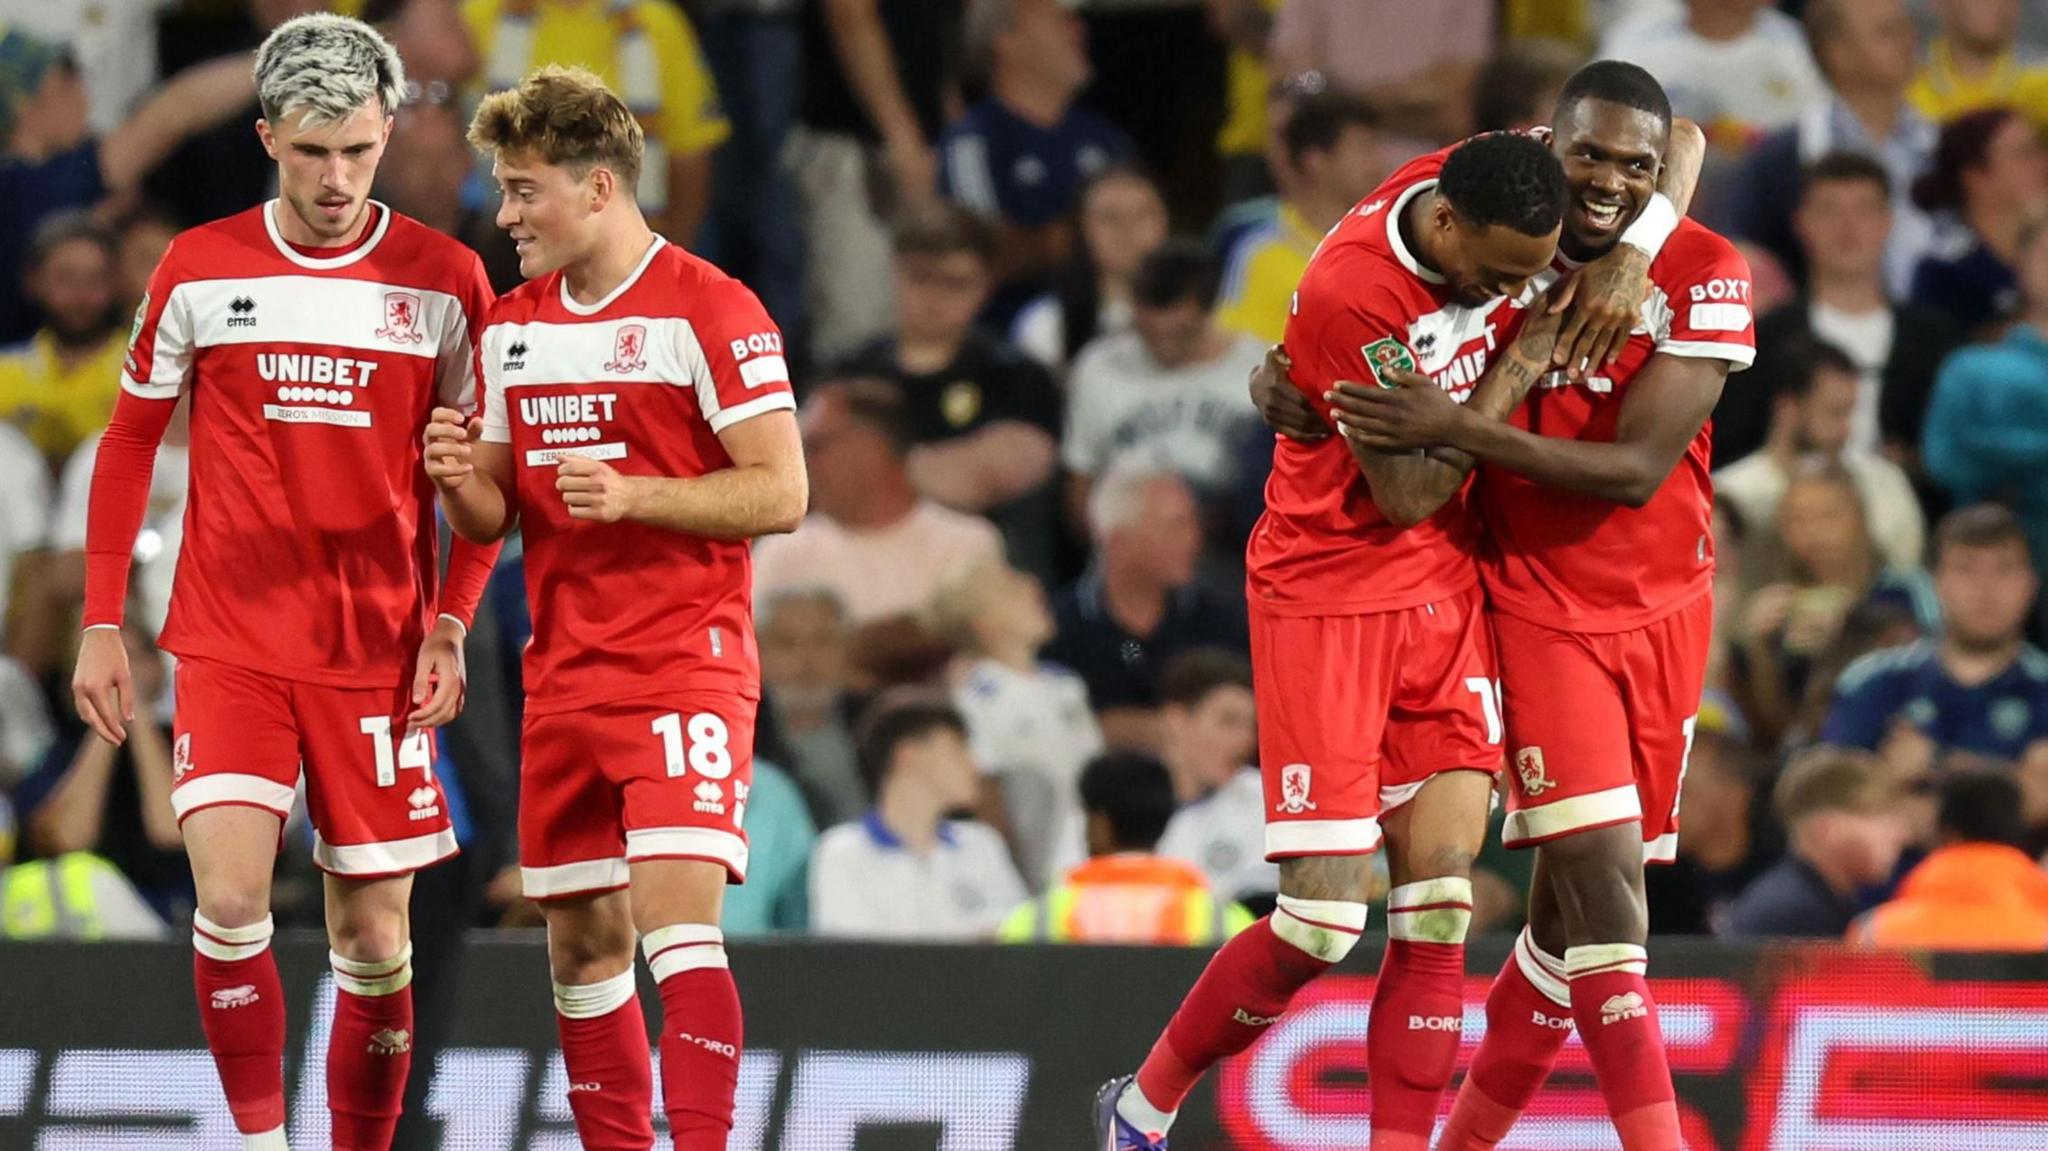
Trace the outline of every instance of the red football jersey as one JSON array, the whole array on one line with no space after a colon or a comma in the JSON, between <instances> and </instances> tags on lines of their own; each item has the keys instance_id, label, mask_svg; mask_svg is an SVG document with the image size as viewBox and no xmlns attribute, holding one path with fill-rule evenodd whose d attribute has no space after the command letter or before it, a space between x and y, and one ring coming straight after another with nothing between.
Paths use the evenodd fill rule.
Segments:
<instances>
[{"instance_id":1,"label":"red football jersey","mask_svg":"<svg viewBox=\"0 0 2048 1151\"><path fill-rule=\"evenodd\" d=\"M122 387L143 400L171 400L188 391L191 408L190 490L183 543L161 645L179 655L208 658L290 679L344 687L386 686L406 678L434 611L437 577L434 491L422 468L420 433L435 405L475 405L474 346L492 295L479 257L458 242L381 206L360 243L328 256L290 246L277 231L272 202L179 234L158 266L137 315Z\"/></svg>"},{"instance_id":2,"label":"red football jersey","mask_svg":"<svg viewBox=\"0 0 2048 1151\"><path fill-rule=\"evenodd\" d=\"M710 264L659 238L633 274L605 299L587 307L570 298L560 272L528 282L495 304L479 350L486 397L483 439L511 445L534 635L526 656L527 709L545 713L681 690L718 689L759 698L759 672L751 609L750 545L744 541L708 539L632 523L602 524L572 519L556 486L556 462L570 454L606 461L625 474L694 478L732 465L717 433L757 415L796 407L779 332L751 291Z\"/></svg>"},{"instance_id":3,"label":"red football jersey","mask_svg":"<svg viewBox=\"0 0 2048 1151\"><path fill-rule=\"evenodd\" d=\"M1709 425L1703 427L1650 501L1639 509L1542 485L1499 467L1481 467L1477 490L1490 540L1482 567L1493 608L1550 627L1586 632L1624 632L1653 622L1710 590L1713 572ZM1652 288L1641 323L1609 370L1574 386L1560 373L1542 380L1513 418L1514 425L1544 436L1612 442L1624 396L1636 375L1655 354L1720 359L1741 371L1755 356L1750 268L1731 242L1690 219L1682 221L1650 268Z\"/></svg>"},{"instance_id":4,"label":"red football jersey","mask_svg":"<svg viewBox=\"0 0 2048 1151\"><path fill-rule=\"evenodd\" d=\"M1463 403L1497 351L1511 341L1522 314L1519 302L1500 297L1474 309L1455 304L1441 277L1420 264L1402 239L1397 220L1412 199L1434 187L1450 148L1409 162L1349 213L1323 240L1298 285L1284 338L1294 381L1321 413L1329 414L1323 395L1337 380L1371 381L1375 364L1412 364ZM1255 606L1279 614L1304 615L1369 613L1402 609L1450 597L1475 584L1479 525L1464 488L1427 521L1405 529L1382 517L1344 439L1334 436L1313 445L1278 437L1265 494L1266 510L1252 533L1247 553L1248 591Z\"/></svg>"}]
</instances>

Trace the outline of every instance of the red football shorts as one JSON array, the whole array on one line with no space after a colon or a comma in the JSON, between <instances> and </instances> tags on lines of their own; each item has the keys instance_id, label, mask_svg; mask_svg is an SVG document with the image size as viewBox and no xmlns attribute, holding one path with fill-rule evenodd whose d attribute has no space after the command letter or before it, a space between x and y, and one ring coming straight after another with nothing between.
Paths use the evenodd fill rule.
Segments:
<instances>
[{"instance_id":1,"label":"red football shorts","mask_svg":"<svg viewBox=\"0 0 2048 1151\"><path fill-rule=\"evenodd\" d=\"M1617 633L1562 632L1507 615L1495 615L1510 747L1510 802L1502 839L1510 847L1529 846L1572 833L1640 820L1647 862L1671 862L1676 857L1680 794L1704 684L1712 627L1712 597L1707 595L1645 627Z\"/></svg>"},{"instance_id":2,"label":"red football shorts","mask_svg":"<svg viewBox=\"0 0 2048 1151\"><path fill-rule=\"evenodd\" d=\"M1344 616L1282 616L1251 610L1251 645L1266 812L1267 859L1370 853L1380 844L1379 814L1410 800L1433 774L1453 770L1500 771L1502 736L1492 634L1477 586L1445 600L1399 611Z\"/></svg>"},{"instance_id":3,"label":"red football shorts","mask_svg":"<svg viewBox=\"0 0 2048 1151\"><path fill-rule=\"evenodd\" d=\"M749 847L742 825L750 785L757 702L733 692L684 691L655 700L623 701L554 714L526 715L523 728L519 830L523 885L526 896L539 900L600 893L628 886L630 860L697 859L723 865L734 883L744 882Z\"/></svg>"},{"instance_id":4,"label":"red football shorts","mask_svg":"<svg viewBox=\"0 0 2048 1151\"><path fill-rule=\"evenodd\" d=\"M455 854L457 847L441 789L432 769L434 750L429 731L406 736L406 717L413 709L408 686L361 689L308 684L210 660L181 657L176 666L172 804L180 823L197 811L226 804L258 807L288 819L303 766L309 814L316 834L312 859L324 872L364 880L411 873Z\"/></svg>"}]
</instances>

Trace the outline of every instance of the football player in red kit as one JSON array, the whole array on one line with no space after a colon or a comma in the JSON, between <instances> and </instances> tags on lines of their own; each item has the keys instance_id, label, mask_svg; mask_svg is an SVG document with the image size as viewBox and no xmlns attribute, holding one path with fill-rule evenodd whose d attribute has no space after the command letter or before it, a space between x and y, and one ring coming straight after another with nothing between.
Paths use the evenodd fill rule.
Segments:
<instances>
[{"instance_id":1,"label":"football player in red kit","mask_svg":"<svg viewBox=\"0 0 2048 1151\"><path fill-rule=\"evenodd\" d=\"M1370 859L1385 837L1394 887L1389 896L1390 947L1375 997L1370 1043L1375 1149L1424 1149L1457 1052L1470 862L1480 846L1493 780L1503 761L1491 634L1483 613L1474 553L1479 522L1463 498L1463 468L1419 453L1380 453L1334 441L1278 443L1263 515L1249 542L1247 586L1267 809L1267 857L1281 862L1279 907L1220 949L1136 1074L1105 1084L1094 1115L1098 1151L1164 1149L1171 1120L1197 1078L1214 1063L1251 1045L1300 989L1350 952L1366 925ZM1363 378L1396 362L1420 366L1463 401L1521 311L1514 298L1553 261L1566 195L1563 173L1548 149L1529 136L1492 134L1417 160L1395 173L1324 238L1298 289L1285 339L1311 403L1341 378Z\"/></svg>"},{"instance_id":2,"label":"football player in red kit","mask_svg":"<svg viewBox=\"0 0 2048 1151\"><path fill-rule=\"evenodd\" d=\"M456 852L427 731L458 713L465 681L460 644L496 552L458 542L439 598L433 489L421 476L419 433L433 407L475 405L474 346L491 295L478 256L458 243L367 198L405 83L398 54L367 24L320 14L282 24L257 52L258 136L278 165L280 198L178 235L163 258L138 309L118 406L97 458L90 497L85 625L73 687L79 710L99 737L119 743L136 706L120 632L131 551L146 509L156 447L179 402L190 404L190 502L162 646L176 655L173 798L197 887L195 980L201 1021L244 1146L265 1151L286 1147L282 1061L286 1014L271 943L270 882L281 829L303 772L326 903L337 997L326 1073L333 1149L382 1151L390 1146L410 1063L412 1020L408 903L412 873Z\"/></svg>"},{"instance_id":3,"label":"football player in red kit","mask_svg":"<svg viewBox=\"0 0 2048 1151\"><path fill-rule=\"evenodd\" d=\"M1604 60L1581 69L1561 91L1553 141L1573 186L1558 273L1615 249L1625 230L1648 218L1669 234L1649 264L1650 290L1640 323L1611 364L1542 377L1508 423L1444 402L1418 375L1395 373L1395 390L1343 387L1336 417L1350 439L1383 450L1454 448L1479 460L1477 499L1490 540L1482 567L1499 645L1510 748L1508 845L1538 847L1528 926L1488 999L1488 1029L1440 1145L1459 1150L1494 1148L1535 1095L1575 1023L1625 1151L1677 1151L1680 1139L1674 1094L1648 985L1643 865L1675 858L1680 791L1705 675L1712 611L1708 420L1730 371L1747 367L1754 357L1749 268L1735 247L1655 195L1673 124L1669 104L1656 80L1634 65Z\"/></svg>"},{"instance_id":4,"label":"football player in red kit","mask_svg":"<svg viewBox=\"0 0 2048 1151\"><path fill-rule=\"evenodd\" d=\"M759 668L751 615L750 539L795 528L807 506L807 483L781 337L751 290L650 231L631 193L645 154L641 127L622 101L586 71L546 68L482 103L471 126L471 142L492 157L502 199L497 219L516 241L526 283L493 306L479 351L486 398L481 422L442 408L427 431L426 462L455 530L481 543L521 530L535 634L527 653L520 828L523 888L545 911L558 1024L571 1084L568 1100L584 1147L599 1151L644 1151L653 1145L651 1055L633 975L636 933L660 992L663 1098L677 1151L723 1151L732 1123L742 1037L740 1007L718 927L724 885L743 880Z\"/></svg>"}]
</instances>

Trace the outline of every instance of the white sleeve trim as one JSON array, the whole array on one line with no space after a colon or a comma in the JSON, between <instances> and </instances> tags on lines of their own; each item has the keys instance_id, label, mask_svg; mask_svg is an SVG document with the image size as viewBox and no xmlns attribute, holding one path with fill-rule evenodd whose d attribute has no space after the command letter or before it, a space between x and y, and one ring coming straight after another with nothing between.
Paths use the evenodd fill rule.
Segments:
<instances>
[{"instance_id":1,"label":"white sleeve trim","mask_svg":"<svg viewBox=\"0 0 2048 1151\"><path fill-rule=\"evenodd\" d=\"M123 390L142 399L155 400L176 400L179 396L181 387L180 383L158 384L143 383L134 379L130 374L124 371L121 377L121 386Z\"/></svg>"},{"instance_id":2,"label":"white sleeve trim","mask_svg":"<svg viewBox=\"0 0 2048 1151\"><path fill-rule=\"evenodd\" d=\"M463 620L451 613L445 612L438 613L437 619L444 619L456 623L465 638L469 635L469 627Z\"/></svg>"},{"instance_id":3,"label":"white sleeve trim","mask_svg":"<svg viewBox=\"0 0 2048 1151\"><path fill-rule=\"evenodd\" d=\"M746 420L778 410L795 410L796 404L793 394L788 392L779 392L730 407L721 409L709 416L708 423L715 434Z\"/></svg>"},{"instance_id":4,"label":"white sleeve trim","mask_svg":"<svg viewBox=\"0 0 2048 1151\"><path fill-rule=\"evenodd\" d=\"M1726 360L1737 366L1738 370L1753 365L1755 358L1755 348L1746 345L1708 341L1678 341L1666 340L1655 345L1655 352L1684 357Z\"/></svg>"}]
</instances>

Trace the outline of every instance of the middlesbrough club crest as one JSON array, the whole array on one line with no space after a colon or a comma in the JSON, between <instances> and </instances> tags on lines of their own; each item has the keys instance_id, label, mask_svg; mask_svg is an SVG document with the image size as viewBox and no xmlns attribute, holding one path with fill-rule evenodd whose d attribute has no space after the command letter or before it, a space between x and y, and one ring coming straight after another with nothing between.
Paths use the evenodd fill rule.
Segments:
<instances>
[{"instance_id":1,"label":"middlesbrough club crest","mask_svg":"<svg viewBox=\"0 0 2048 1151\"><path fill-rule=\"evenodd\" d=\"M384 295L384 325L375 332L376 337L407 344L418 344L425 338L419 326L421 299L416 293L390 292Z\"/></svg>"},{"instance_id":2,"label":"middlesbrough club crest","mask_svg":"<svg viewBox=\"0 0 2048 1151\"><path fill-rule=\"evenodd\" d=\"M1536 798L1558 785L1548 776L1542 748L1535 746L1520 748L1515 754L1515 769L1524 794L1531 799Z\"/></svg>"},{"instance_id":3,"label":"middlesbrough club crest","mask_svg":"<svg viewBox=\"0 0 2048 1151\"><path fill-rule=\"evenodd\" d=\"M1309 798L1311 783L1311 767L1305 763L1286 764L1282 769L1280 782L1281 800L1275 810L1287 814L1296 814L1316 810L1317 805Z\"/></svg>"},{"instance_id":4,"label":"middlesbrough club crest","mask_svg":"<svg viewBox=\"0 0 2048 1151\"><path fill-rule=\"evenodd\" d=\"M605 371L623 374L643 371L646 367L645 349L646 327L640 323L621 326L616 335L613 359L602 367Z\"/></svg>"}]
</instances>

